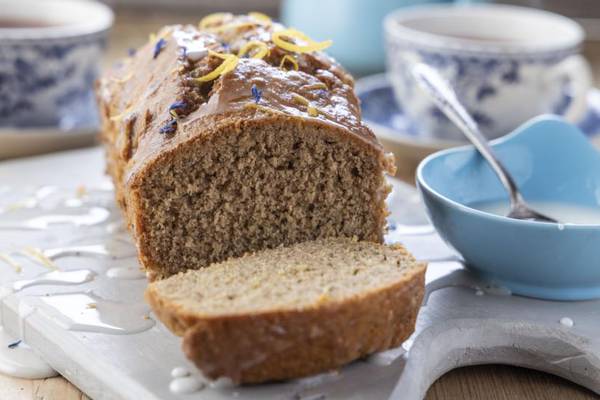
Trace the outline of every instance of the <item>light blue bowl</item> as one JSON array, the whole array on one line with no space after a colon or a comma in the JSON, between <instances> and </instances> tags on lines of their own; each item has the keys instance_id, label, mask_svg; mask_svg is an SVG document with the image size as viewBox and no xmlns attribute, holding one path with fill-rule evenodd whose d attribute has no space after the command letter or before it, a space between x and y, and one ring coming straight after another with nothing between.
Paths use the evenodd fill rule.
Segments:
<instances>
[{"instance_id":1,"label":"light blue bowl","mask_svg":"<svg viewBox=\"0 0 600 400\"><path fill-rule=\"evenodd\" d=\"M553 300L579 300L600 298L600 225L565 225L516 220L483 212L469 207L469 205L487 201L507 199L507 194L488 165L471 146L437 152L421 162L417 171L417 182L432 222L443 239L463 256L467 266L485 279L507 287L517 294ZM543 116L528 122L509 135L494 142L493 147L514 177L526 200L562 202L600 209L600 154L577 128L557 117Z\"/></svg>"}]
</instances>

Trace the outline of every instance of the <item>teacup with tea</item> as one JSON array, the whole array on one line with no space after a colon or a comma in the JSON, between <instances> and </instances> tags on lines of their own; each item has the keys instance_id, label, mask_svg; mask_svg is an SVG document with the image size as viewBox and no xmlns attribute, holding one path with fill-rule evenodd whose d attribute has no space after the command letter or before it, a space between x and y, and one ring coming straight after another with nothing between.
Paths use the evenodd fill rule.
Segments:
<instances>
[{"instance_id":1,"label":"teacup with tea","mask_svg":"<svg viewBox=\"0 0 600 400\"><path fill-rule=\"evenodd\" d=\"M488 4L465 6L436 5L401 9L387 16L384 25L386 40L388 73L395 95L403 110L423 135L447 139L462 139L462 135L446 118L420 89L412 76L411 68L416 63L425 63L435 68L449 81L486 136L493 138L506 134L531 117L547 113L561 115L574 122L586 112L588 91L591 87L590 67L579 53L584 36L582 28L575 22L565 17L541 10L513 6Z\"/></svg>"}]
</instances>

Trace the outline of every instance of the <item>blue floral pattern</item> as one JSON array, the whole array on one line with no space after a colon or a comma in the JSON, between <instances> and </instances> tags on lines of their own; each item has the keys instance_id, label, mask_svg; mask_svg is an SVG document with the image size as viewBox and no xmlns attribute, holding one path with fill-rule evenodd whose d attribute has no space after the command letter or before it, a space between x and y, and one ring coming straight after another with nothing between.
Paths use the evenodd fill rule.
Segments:
<instances>
[{"instance_id":1,"label":"blue floral pattern","mask_svg":"<svg viewBox=\"0 0 600 400\"><path fill-rule=\"evenodd\" d=\"M521 117L517 124L530 117L548 111L563 113L568 109L573 99L569 94L570 82L566 79L548 88L546 93L542 93L548 103L546 110L540 109L537 102L523 97L506 102L508 93L522 93L532 87L532 93L539 85L535 71L539 68L548 69L570 56L577 53L577 47L538 55L516 54L498 56L492 53L463 51L458 49L435 50L411 43L394 41L387 43L388 55L388 70L399 101L403 103L408 114L421 129L429 131L432 135L454 139L462 136L440 111L418 91L411 73L411 66L415 63L425 63L439 71L449 80L463 102L484 131L492 137L497 137L515 127L508 120L515 114Z\"/></svg>"},{"instance_id":2,"label":"blue floral pattern","mask_svg":"<svg viewBox=\"0 0 600 400\"><path fill-rule=\"evenodd\" d=\"M98 61L105 46L106 31L94 34L77 37L49 39L26 39L18 41L8 41L0 43L0 126L58 126L64 129L97 126L98 118L93 91L94 82L98 74Z\"/></svg>"},{"instance_id":3,"label":"blue floral pattern","mask_svg":"<svg viewBox=\"0 0 600 400\"><path fill-rule=\"evenodd\" d=\"M425 136L410 121L397 101L389 81L385 76L379 77L369 77L364 79L372 82L364 86L360 80L357 84L357 90L361 105L363 120L377 132L380 126L389 132L393 132L400 137L420 137ZM600 91L595 90L591 92L587 114L576 124L588 137L600 136ZM558 111L562 110L565 105L571 101L569 92L565 90L564 97L559 104ZM569 83L565 82L565 88Z\"/></svg>"}]
</instances>

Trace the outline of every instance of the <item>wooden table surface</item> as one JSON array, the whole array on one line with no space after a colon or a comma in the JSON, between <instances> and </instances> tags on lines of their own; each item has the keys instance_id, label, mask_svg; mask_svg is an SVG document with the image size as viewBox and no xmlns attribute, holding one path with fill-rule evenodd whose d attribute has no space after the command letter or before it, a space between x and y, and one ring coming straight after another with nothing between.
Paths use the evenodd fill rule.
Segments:
<instances>
[{"instance_id":1,"label":"wooden table surface","mask_svg":"<svg viewBox=\"0 0 600 400\"><path fill-rule=\"evenodd\" d=\"M452 399L473 400L487 399L492 400L538 400L559 399L584 400L600 398L592 392L558 377L536 371L521 368L499 365L487 365L456 369L443 376L431 387L426 400L448 400ZM181 14L160 12L143 13L127 10L119 10L112 33L105 66L125 55L128 48L140 45L148 38L148 34L169 23L193 23L198 21L201 12L179 13ZM90 399L62 377L39 380L29 380L12 378L0 374L0 399L29 400L76 400ZM592 43L586 45L585 54L592 63L597 86L600 82L600 44Z\"/></svg>"}]
</instances>

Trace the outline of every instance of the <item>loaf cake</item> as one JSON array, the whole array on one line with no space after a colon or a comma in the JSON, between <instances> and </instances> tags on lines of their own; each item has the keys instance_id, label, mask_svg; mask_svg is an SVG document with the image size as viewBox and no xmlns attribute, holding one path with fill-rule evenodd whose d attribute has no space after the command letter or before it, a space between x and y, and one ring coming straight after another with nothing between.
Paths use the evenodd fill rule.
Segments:
<instances>
[{"instance_id":1,"label":"loaf cake","mask_svg":"<svg viewBox=\"0 0 600 400\"><path fill-rule=\"evenodd\" d=\"M175 333L183 337L183 348L186 355L208 378L228 377L236 383L254 383L299 377L335 369L351 361L375 352L398 346L413 332L416 317L423 295L425 265L416 262L412 256L400 246L389 246L343 238L330 238L267 250L197 270L190 270L150 284L146 291L146 298L161 321Z\"/></svg>"},{"instance_id":2,"label":"loaf cake","mask_svg":"<svg viewBox=\"0 0 600 400\"><path fill-rule=\"evenodd\" d=\"M297 30L284 28L260 13L246 15L216 14L203 19L198 26L166 26L100 80L97 89L102 118L102 138L106 148L108 170L114 181L117 199L135 239L139 257L151 280L163 278L188 269L195 269L249 252L328 237L351 237L374 242L382 242L387 211L384 203L389 190L383 174L393 172L393 161L383 150L371 131L362 123L358 99L353 92L353 80L334 60L321 51L331 43L315 41Z\"/></svg>"}]
</instances>

